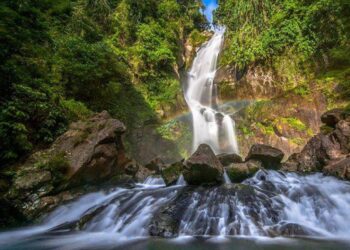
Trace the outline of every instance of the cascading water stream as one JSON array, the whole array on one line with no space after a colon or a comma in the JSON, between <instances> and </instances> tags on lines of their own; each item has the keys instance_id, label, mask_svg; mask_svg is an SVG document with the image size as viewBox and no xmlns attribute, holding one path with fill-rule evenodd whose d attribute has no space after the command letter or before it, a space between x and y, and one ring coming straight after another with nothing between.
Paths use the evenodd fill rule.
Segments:
<instances>
[{"instance_id":1,"label":"cascading water stream","mask_svg":"<svg viewBox=\"0 0 350 250\"><path fill-rule=\"evenodd\" d=\"M308 235L322 237L340 237L345 240L350 234L350 183L318 174L303 176L293 173L282 173L274 171L259 171L256 175L240 184L225 184L221 186L205 188L175 185L168 187L162 185L163 181L159 178L148 178L143 184L139 184L131 189L120 188L107 192L98 192L86 195L73 202L59 207L45 218L41 225L14 231L0 233L0 249L95 249L99 247L105 250L105 244L117 245L149 236L150 225L163 225L164 222L154 222L154 218L164 218L156 215L162 210L180 215L180 223L175 233L181 236L226 236L231 235L264 236L283 235L284 232L295 232L302 231Z\"/></svg>"},{"instance_id":2,"label":"cascading water stream","mask_svg":"<svg viewBox=\"0 0 350 250\"><path fill-rule=\"evenodd\" d=\"M195 151L200 144L204 143L210 145L213 150L216 154L223 153L238 153L238 149L234 127L234 122L230 116L216 110L217 104L217 92L216 85L214 82L216 71L217 60L220 52L224 37L224 29L217 29L210 40L198 50L188 77L187 89L185 91L185 99L192 113L193 133L193 144L192 151Z\"/></svg>"}]
</instances>

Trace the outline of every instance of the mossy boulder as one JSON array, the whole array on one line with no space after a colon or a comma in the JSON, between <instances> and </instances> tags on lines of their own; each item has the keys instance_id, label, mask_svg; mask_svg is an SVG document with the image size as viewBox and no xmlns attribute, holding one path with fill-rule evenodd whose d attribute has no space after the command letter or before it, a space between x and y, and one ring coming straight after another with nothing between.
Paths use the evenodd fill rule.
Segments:
<instances>
[{"instance_id":1,"label":"mossy boulder","mask_svg":"<svg viewBox=\"0 0 350 250\"><path fill-rule=\"evenodd\" d=\"M242 163L231 164L230 166L226 167L226 170L227 174L232 182L241 182L248 178L252 177L258 171L262 168L262 164L260 161L254 160L249 160L249 161Z\"/></svg>"},{"instance_id":2,"label":"mossy boulder","mask_svg":"<svg viewBox=\"0 0 350 250\"><path fill-rule=\"evenodd\" d=\"M223 177L224 169L222 165L213 152L209 145L205 144L201 144L195 152L190 158L185 161L183 174L185 179L187 183L191 185L212 184L218 184L223 182Z\"/></svg>"},{"instance_id":3,"label":"mossy boulder","mask_svg":"<svg viewBox=\"0 0 350 250\"><path fill-rule=\"evenodd\" d=\"M176 162L162 169L162 170L161 174L163 179L167 186L168 185L174 184L176 183L184 168L184 160L178 162Z\"/></svg>"}]
</instances>

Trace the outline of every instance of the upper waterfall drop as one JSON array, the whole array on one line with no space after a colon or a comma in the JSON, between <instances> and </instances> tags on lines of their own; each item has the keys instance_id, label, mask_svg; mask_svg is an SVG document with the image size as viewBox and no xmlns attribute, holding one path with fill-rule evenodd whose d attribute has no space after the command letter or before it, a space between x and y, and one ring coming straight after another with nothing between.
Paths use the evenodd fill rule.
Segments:
<instances>
[{"instance_id":1,"label":"upper waterfall drop","mask_svg":"<svg viewBox=\"0 0 350 250\"><path fill-rule=\"evenodd\" d=\"M216 73L217 61L224 39L224 29L217 29L211 39L199 49L195 58L191 69L188 74L189 75L188 79L187 88L185 91L185 99L192 113L193 133L193 144L192 151L194 152L200 144L205 143L211 146L211 147L216 154L223 153L238 153L238 147L235 132L235 124L231 117L218 110L217 89L214 79Z\"/></svg>"}]
</instances>

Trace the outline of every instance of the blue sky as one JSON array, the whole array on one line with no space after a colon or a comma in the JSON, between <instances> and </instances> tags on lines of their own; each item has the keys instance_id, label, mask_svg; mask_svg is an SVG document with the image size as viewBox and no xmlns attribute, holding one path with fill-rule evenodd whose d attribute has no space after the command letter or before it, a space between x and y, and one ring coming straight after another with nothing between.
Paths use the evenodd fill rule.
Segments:
<instances>
[{"instance_id":1,"label":"blue sky","mask_svg":"<svg viewBox=\"0 0 350 250\"><path fill-rule=\"evenodd\" d=\"M204 12L204 13L209 21L212 22L212 12L215 8L216 10L217 4L217 0L203 0L204 5L205 3L206 8Z\"/></svg>"}]
</instances>

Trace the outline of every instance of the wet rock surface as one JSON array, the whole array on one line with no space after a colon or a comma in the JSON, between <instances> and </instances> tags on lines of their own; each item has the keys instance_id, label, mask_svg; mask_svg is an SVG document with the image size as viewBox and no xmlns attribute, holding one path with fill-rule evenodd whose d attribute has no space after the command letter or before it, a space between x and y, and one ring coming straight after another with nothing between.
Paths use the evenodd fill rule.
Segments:
<instances>
[{"instance_id":1,"label":"wet rock surface","mask_svg":"<svg viewBox=\"0 0 350 250\"><path fill-rule=\"evenodd\" d=\"M280 164L284 156L284 153L280 150L271 146L262 144L256 144L251 147L247 157L246 156L246 161L251 160L257 160L262 162L264 167L267 169L276 169L280 167Z\"/></svg>"},{"instance_id":2,"label":"wet rock surface","mask_svg":"<svg viewBox=\"0 0 350 250\"><path fill-rule=\"evenodd\" d=\"M232 164L225 168L229 178L233 182L238 183L236 182L241 182L248 178L252 177L258 171L263 168L261 161L251 160L246 161L248 162Z\"/></svg>"},{"instance_id":3,"label":"wet rock surface","mask_svg":"<svg viewBox=\"0 0 350 250\"><path fill-rule=\"evenodd\" d=\"M223 178L223 174L224 170L222 165L215 155L210 146L205 144L201 144L192 156L185 161L185 165L183 173L185 179L187 183L191 185L210 184L221 183Z\"/></svg>"},{"instance_id":4,"label":"wet rock surface","mask_svg":"<svg viewBox=\"0 0 350 250\"><path fill-rule=\"evenodd\" d=\"M282 170L306 172L315 172L320 171L326 174L333 175L343 179L349 179L350 175L349 173L350 169L349 165L350 149L350 117L347 112L337 109L326 112L322 117L326 125L334 127L330 132L320 133L313 137L306 145L301 152L291 155L287 161L283 165Z\"/></svg>"},{"instance_id":5,"label":"wet rock surface","mask_svg":"<svg viewBox=\"0 0 350 250\"><path fill-rule=\"evenodd\" d=\"M186 187L181 190L179 195L172 201L160 209L153 218L150 225L149 229L151 236L170 237L175 237L180 234L187 235L219 235L223 233L230 235L236 235L248 233L248 223L254 223L257 227L264 234L262 229L259 224L262 218L261 207L268 209L268 216L271 221L277 222L278 216L278 209L272 210L272 204L268 199L268 195L262 194L256 191L254 187L243 184L225 184L220 186L208 188L200 187ZM250 222L241 220L247 217L253 218ZM244 212L240 211L239 207L244 208ZM225 219L220 224L220 218Z\"/></svg>"}]
</instances>

